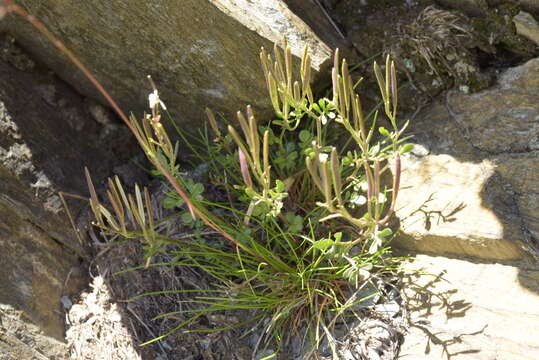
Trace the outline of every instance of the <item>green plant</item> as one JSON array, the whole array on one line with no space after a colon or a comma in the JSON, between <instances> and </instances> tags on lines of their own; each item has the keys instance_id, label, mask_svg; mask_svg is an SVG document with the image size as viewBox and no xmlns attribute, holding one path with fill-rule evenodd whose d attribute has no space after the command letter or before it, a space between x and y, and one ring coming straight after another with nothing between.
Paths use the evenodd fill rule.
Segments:
<instances>
[{"instance_id":1,"label":"green plant","mask_svg":"<svg viewBox=\"0 0 539 360\"><path fill-rule=\"evenodd\" d=\"M395 271L400 259L390 257L387 244L393 233L386 225L392 213L399 189L400 154L410 150L410 146L402 144L401 136L407 124L399 127L396 121L397 102L395 66L387 57L385 77L377 63L374 68L381 92L386 116L392 126L391 130L376 126L377 113L369 126L365 124L359 98L353 91L353 85L345 61L340 62L338 52L335 56L333 99L314 99L310 86L310 58L305 50L298 81L293 78L291 49L285 45L284 55L275 47L275 61L262 50L261 57L268 88L277 118L267 125L259 126L250 107L236 115L240 131L230 124L224 136L211 110L207 112L214 138L211 142L206 132L201 137L207 155L196 155L209 164L211 179L228 193L225 201L202 199L200 193L189 191L191 206L217 229L224 231L234 239L230 248L235 254L194 241L177 243L183 250L167 249L180 261L168 265L197 267L216 278L226 288L220 296L192 300L208 307L195 310L195 315L180 325L184 327L204 313L229 309L258 309L258 314L252 321L268 320L265 333L279 343L287 332L296 333L302 328L308 329L314 349L340 317L349 315L346 310L364 299L356 299L357 289L386 271ZM174 151L160 125L159 102L155 101L151 113L137 126L141 137L147 139L146 152L172 173L177 174ZM341 156L336 148L329 145L337 125L344 128L357 145ZM391 168L387 160L394 160L392 187L382 188L382 176ZM192 180L186 181L180 176L176 179L184 189L193 188ZM227 220L217 217L213 209L224 209L228 214ZM110 223L97 223L106 231L111 231ZM149 211L140 206L130 211ZM381 139L374 141L376 129ZM140 227L138 236L146 237ZM292 191L299 187L304 191Z\"/></svg>"},{"instance_id":2,"label":"green plant","mask_svg":"<svg viewBox=\"0 0 539 360\"><path fill-rule=\"evenodd\" d=\"M136 185L133 194L127 194L118 178L109 179L107 193L108 205L99 199L88 170L86 174L90 192L89 202L96 219L94 225L104 233L140 241L146 251L146 266L188 266L200 269L214 278L219 285L215 297L199 296L190 301L203 307L160 315L164 317L179 314L190 316L167 333L146 343L159 340L180 329L191 331L188 326L202 316L215 311L255 309L257 314L237 327L251 322L265 330L262 338L267 343L273 339L278 346L290 335L305 330L313 354L323 338L332 339L331 330L339 320L354 316L353 306L366 299L357 297L364 285L398 269L400 259L392 257L387 244L393 233L387 224L394 208L400 183L400 154L410 150L401 137L406 125L399 126L396 120L397 106L397 84L394 64L387 57L384 74L375 62L374 69L391 129L376 128L377 112L371 124L367 124L345 60L341 62L337 51L334 58L332 99L316 99L312 91L310 58L306 48L301 61L299 76L295 75L291 49L285 45L283 54L276 45L273 58L262 49L260 56L270 98L277 118L266 125L259 125L250 106L237 116L240 132L231 124L225 136L210 110L206 111L216 141L210 141L207 132L201 137L207 156L190 143L185 144L209 164L210 179L226 193L226 199L206 198L203 193L204 186L182 176L177 159L179 144L173 144L161 122L161 112L166 109L155 87L149 98L151 112L140 120L126 116L86 68L36 20L11 1L4 1L3 11L19 13L39 29L78 66L102 93L133 133L157 174L169 183L170 189L164 205L170 208L185 206L188 215L181 215L188 226L200 227L202 223L228 242L226 247L209 246L205 241L167 238L160 233L150 193ZM332 146L339 128L344 129L355 145L350 148L338 149ZM158 253L170 254L172 260L165 264L152 264L152 257ZM392 184L386 189L382 183L383 174L390 170L390 160L394 165ZM157 293L140 294L149 297ZM178 128L181 138L187 139Z\"/></svg>"}]
</instances>

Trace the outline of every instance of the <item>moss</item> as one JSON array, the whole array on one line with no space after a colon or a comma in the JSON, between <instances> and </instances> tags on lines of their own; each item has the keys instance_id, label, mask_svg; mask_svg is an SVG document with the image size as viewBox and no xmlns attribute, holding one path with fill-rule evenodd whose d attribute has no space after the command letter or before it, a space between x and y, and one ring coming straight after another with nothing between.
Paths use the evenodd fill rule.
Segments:
<instances>
[{"instance_id":1,"label":"moss","mask_svg":"<svg viewBox=\"0 0 539 360\"><path fill-rule=\"evenodd\" d=\"M505 1L497 5L493 5L486 10L486 16L481 18L478 17L471 20L471 24L486 48L500 46L506 50L514 54L524 58L530 58L538 54L535 44L528 40L523 38L516 34L515 26L512 19L520 10L520 6L513 1Z\"/></svg>"}]
</instances>

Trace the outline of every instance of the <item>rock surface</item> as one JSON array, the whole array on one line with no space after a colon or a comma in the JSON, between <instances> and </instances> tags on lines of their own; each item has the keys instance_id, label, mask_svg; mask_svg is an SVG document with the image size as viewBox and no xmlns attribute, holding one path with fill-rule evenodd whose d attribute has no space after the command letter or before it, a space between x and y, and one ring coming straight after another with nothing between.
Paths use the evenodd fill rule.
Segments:
<instances>
[{"instance_id":1,"label":"rock surface","mask_svg":"<svg viewBox=\"0 0 539 360\"><path fill-rule=\"evenodd\" d=\"M517 34L521 35L533 41L539 46L539 24L536 20L531 14L521 11L513 18L513 22L515 23Z\"/></svg>"},{"instance_id":2,"label":"rock surface","mask_svg":"<svg viewBox=\"0 0 539 360\"><path fill-rule=\"evenodd\" d=\"M428 360L432 359L475 360L510 359L515 360L531 360L539 358L539 345L537 341L539 333L539 266L535 263L520 262L504 263L480 263L464 260L418 255L411 265L411 269L423 269L428 275L410 278L405 284L407 301L409 306L411 326L402 346L399 359Z\"/></svg>"},{"instance_id":3,"label":"rock surface","mask_svg":"<svg viewBox=\"0 0 539 360\"><path fill-rule=\"evenodd\" d=\"M172 2L163 0L147 1L111 2L107 0L81 1L54 0L45 2L38 0L20 0L20 4L42 21L90 69L126 111L132 111L138 115L147 110L147 97L150 87L145 76L151 75L159 88L163 99L179 122L185 124L205 121L204 108L210 106L229 115L251 103L255 109L266 110L271 108L259 62L260 47L273 48L273 41L280 41L286 35L295 55L301 55L304 45L309 45L313 55L313 68L318 69L330 56L330 49L280 0L257 2L242 0L191 0ZM19 18L10 15L0 23L0 29L8 30L29 50L81 93L101 99L93 87L72 64L30 26Z\"/></svg>"},{"instance_id":4,"label":"rock surface","mask_svg":"<svg viewBox=\"0 0 539 360\"><path fill-rule=\"evenodd\" d=\"M539 237L539 129L539 59L535 59L500 74L496 86L470 96L459 92L449 92L447 97L425 108L411 122L413 141L419 144L414 153L403 161L402 190L399 194L397 215L401 221L402 235L397 241L398 246L438 254L456 254L473 256L478 258L503 260L518 259L537 253Z\"/></svg>"},{"instance_id":5,"label":"rock surface","mask_svg":"<svg viewBox=\"0 0 539 360\"><path fill-rule=\"evenodd\" d=\"M539 16L539 0L519 0L519 2L524 9L536 15L537 16Z\"/></svg>"},{"instance_id":6,"label":"rock surface","mask_svg":"<svg viewBox=\"0 0 539 360\"><path fill-rule=\"evenodd\" d=\"M1 35L0 41L0 300L0 359L58 358L64 349L64 314L60 299L64 295L72 295L84 285L84 271L80 265L85 255L85 247L77 239L63 209L57 191L63 191L83 195L87 194L83 170L86 165L97 178L102 178L116 165L124 161L129 153L129 143L121 137L122 132L100 124L91 116L101 106L87 101L65 84L18 49L11 38ZM77 216L85 202L69 200L73 216ZM106 117L107 112L101 108L101 116Z\"/></svg>"}]
</instances>

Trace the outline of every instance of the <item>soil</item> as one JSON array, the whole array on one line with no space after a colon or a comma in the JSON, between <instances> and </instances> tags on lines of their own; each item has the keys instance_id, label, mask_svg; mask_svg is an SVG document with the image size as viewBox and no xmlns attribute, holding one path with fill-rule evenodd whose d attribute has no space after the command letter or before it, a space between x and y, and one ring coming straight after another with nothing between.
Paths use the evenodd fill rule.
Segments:
<instances>
[{"instance_id":1,"label":"soil","mask_svg":"<svg viewBox=\"0 0 539 360\"><path fill-rule=\"evenodd\" d=\"M184 330L220 328L232 325L245 319L250 314L219 314L202 318L179 331L172 330L188 318L181 314L159 317L160 315L195 308L189 301L196 296L215 296L205 291L216 287L210 278L196 269L184 267L152 266L146 269L139 268L146 263L144 245L136 241L119 241L109 237L105 239L91 230L92 247L95 255L90 265L89 271L92 279L91 288L72 300L74 304L67 312L67 338L73 359L164 359L237 360L250 359L251 353L247 338L240 339L240 330L210 333L188 333ZM157 220L170 217L163 229L163 233L171 237L191 237L193 232L181 226L178 214L162 208L159 204L163 196L161 187L157 187L154 203ZM165 264L172 261L172 256L159 254L152 258L151 264ZM172 333L162 340L144 346L140 344L172 331ZM165 294L136 297L142 293L169 291ZM174 293L179 290L197 290L197 294Z\"/></svg>"},{"instance_id":2,"label":"soil","mask_svg":"<svg viewBox=\"0 0 539 360\"><path fill-rule=\"evenodd\" d=\"M263 334L260 328L239 327L233 330L210 333L186 332L199 329L224 328L247 320L255 314L246 311L222 313L202 317L192 324L177 331L172 331L187 318L181 314L161 315L196 308L190 301L197 296L215 296L207 291L217 289L218 285L204 273L189 267L150 266L147 270L140 267L145 263L143 244L135 241L121 241L108 237L104 239L92 230L90 234L94 256L89 269L92 280L89 290L66 302L67 339L72 359L94 359L98 358L121 359L235 360L260 359L273 353L271 344L265 349L259 348L256 357L253 352ZM373 359L388 360L396 358L406 327L406 320L399 291L395 286L379 284L381 288L386 288L384 295L376 297L356 309L362 320L338 325L334 333L338 345L336 349L343 359ZM160 207L164 188L157 184L154 188L153 206L156 219L168 219L163 225L163 234L172 237L193 237L193 231L182 226L178 214ZM307 359L308 345L302 344L303 336L298 335L291 338L277 359ZM331 350L326 340L314 358L332 360ZM172 260L172 256L160 254L151 259L152 264L166 264ZM170 331L170 335L159 341L144 346L140 345ZM167 290L165 294L137 297L142 294ZM375 289L365 287L365 292L360 294L360 298L370 295ZM196 294L180 294L175 290L197 290ZM216 237L209 231L209 238ZM387 284L396 283L388 280Z\"/></svg>"}]
</instances>

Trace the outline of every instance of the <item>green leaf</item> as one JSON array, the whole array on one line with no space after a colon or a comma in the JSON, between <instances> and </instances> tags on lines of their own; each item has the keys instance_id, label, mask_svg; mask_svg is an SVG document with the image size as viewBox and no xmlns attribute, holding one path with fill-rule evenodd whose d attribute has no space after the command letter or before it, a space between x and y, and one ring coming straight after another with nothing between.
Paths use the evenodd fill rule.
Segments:
<instances>
[{"instance_id":1,"label":"green leaf","mask_svg":"<svg viewBox=\"0 0 539 360\"><path fill-rule=\"evenodd\" d=\"M181 203L175 198L167 197L163 200L162 204L165 209L171 209L175 207L179 207L179 206L183 205L183 200Z\"/></svg>"},{"instance_id":2,"label":"green leaf","mask_svg":"<svg viewBox=\"0 0 539 360\"><path fill-rule=\"evenodd\" d=\"M325 251L334 244L334 241L330 239L324 239L314 242L314 243L311 248L323 251Z\"/></svg>"},{"instance_id":3,"label":"green leaf","mask_svg":"<svg viewBox=\"0 0 539 360\"><path fill-rule=\"evenodd\" d=\"M290 152L295 150L296 146L297 145L293 142L287 142L286 144L286 148L287 152Z\"/></svg>"},{"instance_id":4,"label":"green leaf","mask_svg":"<svg viewBox=\"0 0 539 360\"><path fill-rule=\"evenodd\" d=\"M313 135L307 130L301 130L299 134L299 138L301 142L306 142L304 143L310 142L313 137Z\"/></svg>"},{"instance_id":5,"label":"green leaf","mask_svg":"<svg viewBox=\"0 0 539 360\"><path fill-rule=\"evenodd\" d=\"M410 143L403 145L400 149L400 153L403 154L404 154L411 151L414 147L414 144L411 144Z\"/></svg>"},{"instance_id":6,"label":"green leaf","mask_svg":"<svg viewBox=\"0 0 539 360\"><path fill-rule=\"evenodd\" d=\"M276 192L283 192L285 188L285 187L284 183L280 180L276 180L276 184L275 189Z\"/></svg>"},{"instance_id":7,"label":"green leaf","mask_svg":"<svg viewBox=\"0 0 539 360\"><path fill-rule=\"evenodd\" d=\"M391 135L389 131L383 127L381 127L378 129L380 134L387 137L390 137Z\"/></svg>"},{"instance_id":8,"label":"green leaf","mask_svg":"<svg viewBox=\"0 0 539 360\"><path fill-rule=\"evenodd\" d=\"M190 213L191 212L185 211L187 212L182 213L181 218L182 223L187 224L188 224L192 223L193 219Z\"/></svg>"},{"instance_id":9,"label":"green leaf","mask_svg":"<svg viewBox=\"0 0 539 360\"><path fill-rule=\"evenodd\" d=\"M378 235L380 238L384 238L392 235L393 233L391 229L390 228L386 228L384 229L378 233Z\"/></svg>"},{"instance_id":10,"label":"green leaf","mask_svg":"<svg viewBox=\"0 0 539 360\"><path fill-rule=\"evenodd\" d=\"M297 159L298 158L298 154L297 151L294 151L290 153L287 157L288 161L293 161Z\"/></svg>"},{"instance_id":11,"label":"green leaf","mask_svg":"<svg viewBox=\"0 0 539 360\"><path fill-rule=\"evenodd\" d=\"M250 199L255 198L253 197L257 196L257 194L252 188L248 187L245 188L245 193Z\"/></svg>"}]
</instances>

